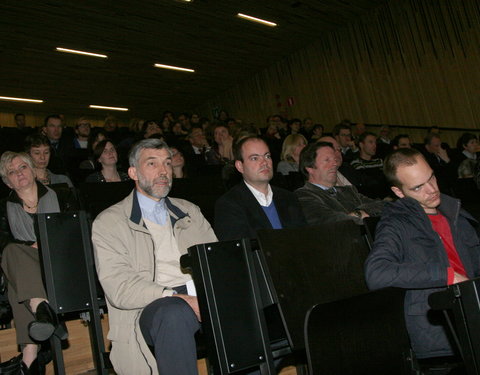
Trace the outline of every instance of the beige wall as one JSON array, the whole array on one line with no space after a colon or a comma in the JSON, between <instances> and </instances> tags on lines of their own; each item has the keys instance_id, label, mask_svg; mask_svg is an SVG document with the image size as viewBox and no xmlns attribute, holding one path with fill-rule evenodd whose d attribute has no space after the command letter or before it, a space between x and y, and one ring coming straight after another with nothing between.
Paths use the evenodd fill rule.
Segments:
<instances>
[{"instance_id":1,"label":"beige wall","mask_svg":"<svg viewBox=\"0 0 480 375\"><path fill-rule=\"evenodd\" d=\"M213 107L224 108L237 118L263 126L267 115L283 111L290 117L312 117L315 122L323 123L328 131L344 117L354 122L397 124L401 125L479 128L480 118L480 20L479 7L476 0L417 0L405 1L395 0L378 9L363 19L340 30L319 36L318 42L291 55L201 106L197 111L210 114ZM295 101L290 108L286 103L291 96Z\"/></svg>"}]
</instances>

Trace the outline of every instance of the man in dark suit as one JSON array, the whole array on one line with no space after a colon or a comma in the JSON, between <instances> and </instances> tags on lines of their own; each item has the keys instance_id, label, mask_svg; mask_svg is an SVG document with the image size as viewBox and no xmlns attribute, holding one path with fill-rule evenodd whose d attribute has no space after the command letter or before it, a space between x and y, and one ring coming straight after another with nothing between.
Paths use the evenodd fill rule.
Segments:
<instances>
[{"instance_id":1,"label":"man in dark suit","mask_svg":"<svg viewBox=\"0 0 480 375\"><path fill-rule=\"evenodd\" d=\"M286 190L273 186L269 183L273 176L273 167L270 151L265 141L255 136L242 138L234 147L235 167L243 175L243 181L238 184L217 200L215 208L215 232L219 240L228 240L244 238L256 238L256 231L260 229L278 229L302 226L306 224L300 205L294 194Z\"/></svg>"},{"instance_id":2,"label":"man in dark suit","mask_svg":"<svg viewBox=\"0 0 480 375\"><path fill-rule=\"evenodd\" d=\"M309 179L303 187L295 191L309 225L317 225L346 220L352 220L360 224L363 218L370 216L380 216L384 202L371 199L360 194L354 186L336 186L338 166L340 162L331 143L327 142L319 142L309 145L303 150L300 156L300 171Z\"/></svg>"}]
</instances>

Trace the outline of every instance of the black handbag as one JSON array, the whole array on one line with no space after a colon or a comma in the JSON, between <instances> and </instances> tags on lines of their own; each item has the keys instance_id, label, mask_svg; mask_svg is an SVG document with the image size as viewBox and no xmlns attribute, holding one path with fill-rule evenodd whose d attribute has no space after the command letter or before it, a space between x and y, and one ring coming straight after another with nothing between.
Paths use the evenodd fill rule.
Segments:
<instances>
[{"instance_id":1,"label":"black handbag","mask_svg":"<svg viewBox=\"0 0 480 375\"><path fill-rule=\"evenodd\" d=\"M0 364L0 374L3 375L23 375L21 363L22 363L22 354L12 358L8 361L1 363Z\"/></svg>"}]
</instances>

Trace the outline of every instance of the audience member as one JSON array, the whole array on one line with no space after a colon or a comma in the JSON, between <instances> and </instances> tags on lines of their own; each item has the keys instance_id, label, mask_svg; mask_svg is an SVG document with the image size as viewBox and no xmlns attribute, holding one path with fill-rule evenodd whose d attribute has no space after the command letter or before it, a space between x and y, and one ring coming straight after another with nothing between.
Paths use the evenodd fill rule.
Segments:
<instances>
[{"instance_id":1,"label":"audience member","mask_svg":"<svg viewBox=\"0 0 480 375\"><path fill-rule=\"evenodd\" d=\"M277 166L277 172L283 175L287 175L291 172L299 172L299 167L300 153L307 144L307 142L304 136L300 134L289 134L285 139L282 146L282 150L280 158L281 160Z\"/></svg>"},{"instance_id":2,"label":"audience member","mask_svg":"<svg viewBox=\"0 0 480 375\"><path fill-rule=\"evenodd\" d=\"M190 122L190 115L187 113L183 113L178 116L177 121L181 123L182 128L188 132L189 131L192 129L192 126Z\"/></svg>"},{"instance_id":3,"label":"audience member","mask_svg":"<svg viewBox=\"0 0 480 375\"><path fill-rule=\"evenodd\" d=\"M234 148L235 164L236 169L242 174L243 180L218 199L215 206L215 232L220 240L228 240L244 238L256 238L256 232L260 229L280 229L305 225L305 219L298 201L294 194L286 190L270 185L270 181L273 176L273 167L272 158L268 146L262 139L255 136L249 136L238 141Z\"/></svg>"},{"instance_id":4,"label":"audience member","mask_svg":"<svg viewBox=\"0 0 480 375\"><path fill-rule=\"evenodd\" d=\"M0 146L0 153L7 150L14 151L19 151L23 150L23 144L26 137L34 132L34 129L26 125L25 115L22 113L18 113L14 115L15 127L4 127L1 129Z\"/></svg>"},{"instance_id":5,"label":"audience member","mask_svg":"<svg viewBox=\"0 0 480 375\"><path fill-rule=\"evenodd\" d=\"M339 160L331 143L327 142L318 142L308 145L302 152L300 158L300 169L307 179L305 186L294 191L301 203L308 225L316 225L347 220L352 220L361 225L363 218L370 216L379 216L384 203L370 199L360 194L354 186L336 186Z\"/></svg>"},{"instance_id":6,"label":"audience member","mask_svg":"<svg viewBox=\"0 0 480 375\"><path fill-rule=\"evenodd\" d=\"M147 120L143 123L141 132L144 139L149 138L153 135L156 134L163 134L162 128L160 126L155 120Z\"/></svg>"},{"instance_id":7,"label":"audience member","mask_svg":"<svg viewBox=\"0 0 480 375\"><path fill-rule=\"evenodd\" d=\"M75 150L76 149L87 149L88 145L88 139L90 135L91 131L91 125L87 117L81 117L76 121L75 128L75 136L73 140Z\"/></svg>"},{"instance_id":8,"label":"audience member","mask_svg":"<svg viewBox=\"0 0 480 375\"><path fill-rule=\"evenodd\" d=\"M392 190L399 199L395 202L386 204L382 217L377 227L372 251L368 257L365 265L367 282L370 289L393 287L408 289L405 298L405 319L412 347L417 359L450 356L454 354L453 343L448 336L446 323L441 312L430 309L428 301L429 295L449 285L480 276L480 246L478 237L472 224L477 222L469 214L461 209L459 201L446 195L440 193L434 172L425 159L416 149L399 149L386 157L384 170Z\"/></svg>"},{"instance_id":9,"label":"audience member","mask_svg":"<svg viewBox=\"0 0 480 375\"><path fill-rule=\"evenodd\" d=\"M383 160L387 154L388 154L391 149L391 140L389 137L390 131L390 127L387 125L382 125L380 129L379 136L377 139L377 141L376 156L382 159Z\"/></svg>"},{"instance_id":10,"label":"audience member","mask_svg":"<svg viewBox=\"0 0 480 375\"><path fill-rule=\"evenodd\" d=\"M173 146L170 147L170 148L172 155L171 154L172 160L173 179L174 178L186 178L187 176L185 165L185 160L181 151L177 147Z\"/></svg>"},{"instance_id":11,"label":"audience member","mask_svg":"<svg viewBox=\"0 0 480 375\"><path fill-rule=\"evenodd\" d=\"M17 113L16 115L15 113L14 119L16 127L21 130L27 128L25 116L23 113Z\"/></svg>"},{"instance_id":12,"label":"audience member","mask_svg":"<svg viewBox=\"0 0 480 375\"><path fill-rule=\"evenodd\" d=\"M59 174L55 174L48 170L47 166L48 166L51 154L51 147L48 138L41 134L35 134L27 137L25 141L25 151L32 159L34 170L36 180L45 185L66 183L72 189L73 185L69 177Z\"/></svg>"},{"instance_id":13,"label":"audience member","mask_svg":"<svg viewBox=\"0 0 480 375\"><path fill-rule=\"evenodd\" d=\"M187 201L168 197L172 182L171 153L166 143L157 139L147 139L139 142L133 146L129 157L130 167L128 171L136 186L132 193L122 201L102 212L93 222L92 237L99 280L105 292L109 315L109 338L112 344L110 358L116 373L122 375L159 373L164 375L197 374L197 361L194 334L200 327L200 316L197 298L189 294L189 286L193 284L190 275L181 271L179 257L191 246L202 243L215 242L216 238L212 229L201 213L198 207ZM153 347L154 356L148 347Z\"/></svg>"},{"instance_id":14,"label":"audience member","mask_svg":"<svg viewBox=\"0 0 480 375\"><path fill-rule=\"evenodd\" d=\"M309 142L314 142L316 141L323 136L324 128L325 127L321 124L315 124L312 129L311 132L311 134L309 138Z\"/></svg>"},{"instance_id":15,"label":"audience member","mask_svg":"<svg viewBox=\"0 0 480 375\"><path fill-rule=\"evenodd\" d=\"M313 119L309 117L305 117L303 121L303 125L300 131L302 135L304 135L306 139L310 139L311 136L313 131L314 125Z\"/></svg>"},{"instance_id":16,"label":"audience member","mask_svg":"<svg viewBox=\"0 0 480 375\"><path fill-rule=\"evenodd\" d=\"M358 172L361 180L361 185L357 187L362 193L372 198L384 198L390 193L384 176L382 171L383 161L379 158L375 158L377 144L376 141L376 137L375 133L365 132L359 136L359 152L358 157L351 162L351 166Z\"/></svg>"},{"instance_id":17,"label":"audience member","mask_svg":"<svg viewBox=\"0 0 480 375\"><path fill-rule=\"evenodd\" d=\"M409 135L405 134L398 134L391 142L392 150L396 150L400 148L411 148L412 144L410 140Z\"/></svg>"},{"instance_id":18,"label":"audience member","mask_svg":"<svg viewBox=\"0 0 480 375\"><path fill-rule=\"evenodd\" d=\"M357 158L353 160L350 164L357 170L366 170L375 169L380 170L383 166L383 161L379 158L375 158L377 145L376 140L377 138L375 134L370 132L365 132L360 135L359 140L359 148L360 150Z\"/></svg>"},{"instance_id":19,"label":"audience member","mask_svg":"<svg viewBox=\"0 0 480 375\"><path fill-rule=\"evenodd\" d=\"M267 145L271 153L273 164L277 165L280 160L281 150L282 148L283 138L280 133L276 124L278 120L272 120L267 127L265 132L262 137L262 138Z\"/></svg>"},{"instance_id":20,"label":"audience member","mask_svg":"<svg viewBox=\"0 0 480 375\"><path fill-rule=\"evenodd\" d=\"M130 180L129 179L128 175L122 171L118 171L117 166L118 156L115 147L111 141L107 139L98 142L93 151L94 160L101 165L101 170L91 174L86 178L85 182L92 183L117 182Z\"/></svg>"},{"instance_id":21,"label":"audience member","mask_svg":"<svg viewBox=\"0 0 480 375\"><path fill-rule=\"evenodd\" d=\"M458 139L456 147L457 147L457 153L455 162L458 164L462 161L466 159L476 160L480 160L478 156L479 149L478 140L477 136L471 133L463 133L461 137Z\"/></svg>"},{"instance_id":22,"label":"audience member","mask_svg":"<svg viewBox=\"0 0 480 375\"><path fill-rule=\"evenodd\" d=\"M364 123L356 123L353 127L353 132L352 137L355 142L358 143L360 136L366 132L366 127Z\"/></svg>"},{"instance_id":23,"label":"audience member","mask_svg":"<svg viewBox=\"0 0 480 375\"><path fill-rule=\"evenodd\" d=\"M188 142L185 146L183 152L187 165L187 171L189 176L197 176L202 168L207 165L207 161L208 153L212 150L205 136L204 132L201 128L197 127L192 129L187 138Z\"/></svg>"},{"instance_id":24,"label":"audience member","mask_svg":"<svg viewBox=\"0 0 480 375\"><path fill-rule=\"evenodd\" d=\"M342 155L341 148L336 139L330 136L323 136L316 141L318 142L326 142L331 144L335 152L335 156L337 160L339 166L337 172L337 180L334 186L343 186L360 185L361 183L360 178L357 171L350 166L352 165L343 163L343 159Z\"/></svg>"},{"instance_id":25,"label":"audience member","mask_svg":"<svg viewBox=\"0 0 480 375\"><path fill-rule=\"evenodd\" d=\"M0 212L2 261L1 266L8 285L8 297L13 312L17 342L22 351L22 374L39 373L44 373L43 364L37 360L38 342L43 342L49 339L54 333L62 339L67 339L67 333L59 324L47 301L42 279L37 241L34 228L34 215L38 213L51 213L60 212L61 206L54 191L40 183L36 182L31 158L26 154L6 151L0 159L0 174L3 181L12 191L8 197L2 201Z\"/></svg>"},{"instance_id":26,"label":"audience member","mask_svg":"<svg viewBox=\"0 0 480 375\"><path fill-rule=\"evenodd\" d=\"M288 122L288 130L287 135L292 134L297 134L301 133L301 131L302 123L300 119L293 119Z\"/></svg>"},{"instance_id":27,"label":"audience member","mask_svg":"<svg viewBox=\"0 0 480 375\"><path fill-rule=\"evenodd\" d=\"M113 116L108 116L105 118L103 130L105 134L106 138L110 139L114 144L118 144L122 139L122 134L119 128L119 124L117 118Z\"/></svg>"},{"instance_id":28,"label":"audience member","mask_svg":"<svg viewBox=\"0 0 480 375\"><path fill-rule=\"evenodd\" d=\"M66 167L68 152L72 149L72 145L67 145L68 141L64 138L62 138L63 126L60 115L50 115L45 118L43 127L42 128L42 132L49 140L51 147L51 155L48 167L53 173L61 174L65 174L67 171Z\"/></svg>"},{"instance_id":29,"label":"audience member","mask_svg":"<svg viewBox=\"0 0 480 375\"><path fill-rule=\"evenodd\" d=\"M214 128L213 132L214 140L213 147L207 153L207 164L213 165L218 164L224 164L229 162L233 160L233 139L230 132L229 128L225 125L219 124Z\"/></svg>"},{"instance_id":30,"label":"audience member","mask_svg":"<svg viewBox=\"0 0 480 375\"><path fill-rule=\"evenodd\" d=\"M437 179L438 185L442 193L450 193L453 180L456 178L456 166L452 163L447 151L442 145L441 139L439 135L435 133L429 133L424 140L424 147L422 150L424 157L434 172Z\"/></svg>"},{"instance_id":31,"label":"audience member","mask_svg":"<svg viewBox=\"0 0 480 375\"><path fill-rule=\"evenodd\" d=\"M342 150L343 162L349 164L353 159L357 157L358 153L358 148L352 138L351 126L343 122L336 125L333 129L332 133L335 138L339 144Z\"/></svg>"}]
</instances>

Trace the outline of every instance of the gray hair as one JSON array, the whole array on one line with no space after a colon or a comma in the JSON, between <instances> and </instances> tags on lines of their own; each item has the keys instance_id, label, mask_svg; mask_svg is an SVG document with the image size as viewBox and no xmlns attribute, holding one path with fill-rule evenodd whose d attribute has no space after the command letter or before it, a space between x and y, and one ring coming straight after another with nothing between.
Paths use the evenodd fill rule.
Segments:
<instances>
[{"instance_id":1,"label":"gray hair","mask_svg":"<svg viewBox=\"0 0 480 375\"><path fill-rule=\"evenodd\" d=\"M5 184L10 184L7 177L8 172L7 168L12 162L17 157L24 161L33 171L34 168L33 161L29 155L23 152L15 152L7 151L2 154L0 161L0 175L2 179Z\"/></svg>"},{"instance_id":2,"label":"gray hair","mask_svg":"<svg viewBox=\"0 0 480 375\"><path fill-rule=\"evenodd\" d=\"M171 157L172 156L172 152L167 144L163 140L152 138L148 138L150 139L145 139L138 142L134 144L130 150L129 155L129 165L132 167L138 167L139 160L141 151L145 149L156 149L160 150L162 149L166 149Z\"/></svg>"}]
</instances>

